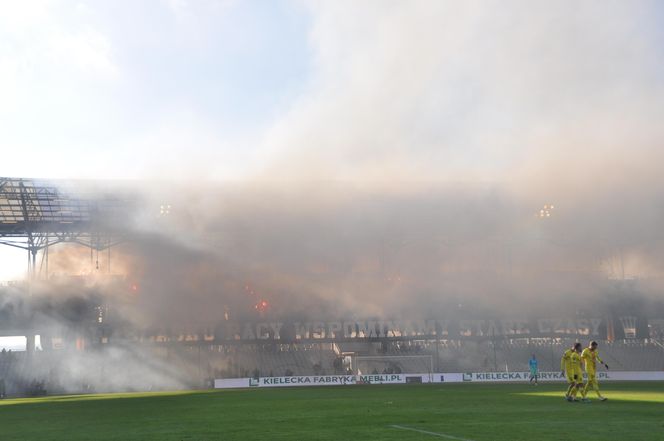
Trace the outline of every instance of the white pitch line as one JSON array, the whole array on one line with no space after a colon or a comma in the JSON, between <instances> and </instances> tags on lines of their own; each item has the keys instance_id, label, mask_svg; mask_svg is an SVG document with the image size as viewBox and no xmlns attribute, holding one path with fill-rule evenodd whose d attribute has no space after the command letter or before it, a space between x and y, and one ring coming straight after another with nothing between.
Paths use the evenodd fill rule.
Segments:
<instances>
[{"instance_id":1,"label":"white pitch line","mask_svg":"<svg viewBox=\"0 0 664 441\"><path fill-rule=\"evenodd\" d=\"M442 433L433 432L419 429L405 426L397 425L391 425L388 427L399 429L412 431L421 433L448 439L460 441L474 441L472 440L458 437Z\"/></svg>"}]
</instances>

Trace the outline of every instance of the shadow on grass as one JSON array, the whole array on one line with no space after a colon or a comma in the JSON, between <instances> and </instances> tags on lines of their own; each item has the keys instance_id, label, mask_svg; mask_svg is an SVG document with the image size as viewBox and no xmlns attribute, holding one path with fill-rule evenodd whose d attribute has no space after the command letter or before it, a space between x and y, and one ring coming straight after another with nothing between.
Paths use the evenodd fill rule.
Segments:
<instances>
[{"instance_id":1,"label":"shadow on grass","mask_svg":"<svg viewBox=\"0 0 664 441\"><path fill-rule=\"evenodd\" d=\"M172 391L144 392L126 393L128 392L89 394L60 395L37 397L11 398L0 400L0 406L26 405L27 404L35 405L44 404L69 403L87 401L116 400L129 400L178 397L184 396L214 394L221 392L214 390L188 390L184 391Z\"/></svg>"}]
</instances>

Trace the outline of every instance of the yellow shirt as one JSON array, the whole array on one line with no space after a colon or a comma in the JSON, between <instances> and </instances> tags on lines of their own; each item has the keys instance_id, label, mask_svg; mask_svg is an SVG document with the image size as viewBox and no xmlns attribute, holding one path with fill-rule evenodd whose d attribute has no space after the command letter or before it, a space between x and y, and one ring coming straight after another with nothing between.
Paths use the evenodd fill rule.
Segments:
<instances>
[{"instance_id":1,"label":"yellow shirt","mask_svg":"<svg viewBox=\"0 0 664 441\"><path fill-rule=\"evenodd\" d=\"M571 356L576 353L573 349L569 349L564 352L562 359L561 357L560 371L566 371L570 372L573 370Z\"/></svg>"},{"instance_id":2,"label":"yellow shirt","mask_svg":"<svg viewBox=\"0 0 664 441\"><path fill-rule=\"evenodd\" d=\"M599 356L597 350L592 350L589 348L585 348L582 353L581 356L585 364L586 372L591 373L596 373L596 362L604 363L602 359Z\"/></svg>"},{"instance_id":3,"label":"yellow shirt","mask_svg":"<svg viewBox=\"0 0 664 441\"><path fill-rule=\"evenodd\" d=\"M570 364L572 372L576 373L577 375L581 375L582 372L581 367L581 358L580 354L573 350L570 356Z\"/></svg>"}]
</instances>

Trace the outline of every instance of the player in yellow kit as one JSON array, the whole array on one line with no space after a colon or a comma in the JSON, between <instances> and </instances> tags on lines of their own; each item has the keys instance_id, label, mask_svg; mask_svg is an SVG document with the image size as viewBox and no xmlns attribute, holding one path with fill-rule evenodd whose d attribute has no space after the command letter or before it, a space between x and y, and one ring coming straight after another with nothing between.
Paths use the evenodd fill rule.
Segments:
<instances>
[{"instance_id":1,"label":"player in yellow kit","mask_svg":"<svg viewBox=\"0 0 664 441\"><path fill-rule=\"evenodd\" d=\"M587 375L587 382L582 392L582 399L585 403L591 401L586 397L587 393L590 388L594 389L600 401L605 401L608 399L602 396L599 390L599 386L596 377L596 365L597 361L603 364L608 371L609 367L599 356L597 350L598 344L596 341L592 341L589 347L584 349L581 355L581 357L584 362Z\"/></svg>"},{"instance_id":2,"label":"player in yellow kit","mask_svg":"<svg viewBox=\"0 0 664 441\"><path fill-rule=\"evenodd\" d=\"M577 342L572 347L566 351L561 359L561 370L566 377L569 384L569 386L564 397L569 401L576 401L576 396L578 391L582 385L582 377L580 353L581 353L581 343Z\"/></svg>"}]
</instances>

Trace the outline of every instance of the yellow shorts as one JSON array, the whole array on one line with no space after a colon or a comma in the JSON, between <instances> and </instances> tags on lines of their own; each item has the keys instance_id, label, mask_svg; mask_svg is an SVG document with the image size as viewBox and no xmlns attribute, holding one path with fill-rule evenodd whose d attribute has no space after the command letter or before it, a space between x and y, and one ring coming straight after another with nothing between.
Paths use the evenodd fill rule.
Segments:
<instances>
[{"instance_id":1,"label":"yellow shorts","mask_svg":"<svg viewBox=\"0 0 664 441\"><path fill-rule=\"evenodd\" d=\"M587 371L587 382L596 382L596 372L594 371Z\"/></svg>"},{"instance_id":2,"label":"yellow shorts","mask_svg":"<svg viewBox=\"0 0 664 441\"><path fill-rule=\"evenodd\" d=\"M570 370L566 371L567 382L570 384L574 383L578 383L582 382L582 375L581 371L577 370Z\"/></svg>"}]
</instances>

